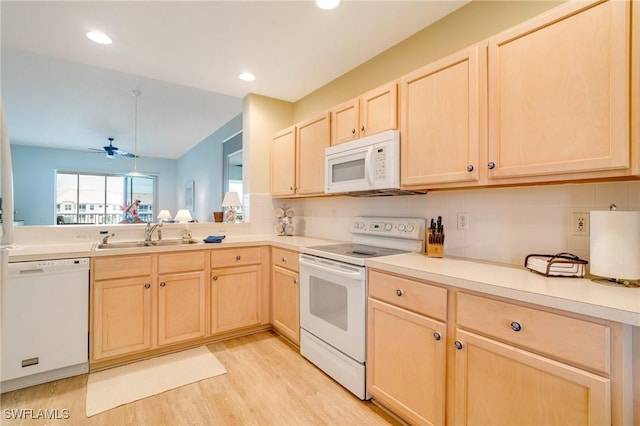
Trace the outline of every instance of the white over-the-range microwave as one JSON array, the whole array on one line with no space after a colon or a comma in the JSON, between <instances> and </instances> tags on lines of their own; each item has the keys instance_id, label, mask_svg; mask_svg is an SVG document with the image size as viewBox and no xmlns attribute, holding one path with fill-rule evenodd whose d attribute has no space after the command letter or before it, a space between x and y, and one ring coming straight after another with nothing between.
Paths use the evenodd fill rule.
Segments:
<instances>
[{"instance_id":1,"label":"white over-the-range microwave","mask_svg":"<svg viewBox=\"0 0 640 426\"><path fill-rule=\"evenodd\" d=\"M351 195L392 195L404 193L400 189L400 135L398 130L391 130L334 146L325 149L325 192L334 194L345 193Z\"/></svg>"}]
</instances>

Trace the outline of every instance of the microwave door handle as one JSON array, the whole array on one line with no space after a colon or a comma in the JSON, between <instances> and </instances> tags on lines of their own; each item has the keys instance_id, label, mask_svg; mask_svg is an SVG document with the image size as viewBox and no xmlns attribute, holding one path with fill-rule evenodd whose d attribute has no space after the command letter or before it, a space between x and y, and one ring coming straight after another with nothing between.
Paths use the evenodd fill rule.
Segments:
<instances>
[{"instance_id":1,"label":"microwave door handle","mask_svg":"<svg viewBox=\"0 0 640 426\"><path fill-rule=\"evenodd\" d=\"M367 150L365 164L365 178L369 185L373 188L374 182L375 162L374 151L374 146L370 146Z\"/></svg>"}]
</instances>

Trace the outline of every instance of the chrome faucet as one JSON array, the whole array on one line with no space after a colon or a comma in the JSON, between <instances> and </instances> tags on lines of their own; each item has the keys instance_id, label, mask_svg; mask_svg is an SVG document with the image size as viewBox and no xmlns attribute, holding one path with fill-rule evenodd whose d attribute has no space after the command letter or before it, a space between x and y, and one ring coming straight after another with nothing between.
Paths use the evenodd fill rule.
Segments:
<instances>
[{"instance_id":1,"label":"chrome faucet","mask_svg":"<svg viewBox=\"0 0 640 426\"><path fill-rule=\"evenodd\" d=\"M158 228L158 240L162 240L162 233L160 228L162 227L162 222L159 223L154 225L149 224L148 222L145 229L145 241L151 241L152 239L153 232Z\"/></svg>"},{"instance_id":2,"label":"chrome faucet","mask_svg":"<svg viewBox=\"0 0 640 426\"><path fill-rule=\"evenodd\" d=\"M102 244L104 245L108 244L108 239L111 237L115 236L115 233L106 233L102 240Z\"/></svg>"}]
</instances>

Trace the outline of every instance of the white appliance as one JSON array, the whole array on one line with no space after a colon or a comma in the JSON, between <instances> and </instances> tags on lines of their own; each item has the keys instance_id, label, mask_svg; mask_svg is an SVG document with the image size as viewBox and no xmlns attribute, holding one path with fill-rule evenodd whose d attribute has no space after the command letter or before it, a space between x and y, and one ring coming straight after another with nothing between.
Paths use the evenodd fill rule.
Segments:
<instances>
[{"instance_id":1,"label":"white appliance","mask_svg":"<svg viewBox=\"0 0 640 426\"><path fill-rule=\"evenodd\" d=\"M425 218L397 218L355 217L351 225L352 243L300 248L300 296L301 354L362 400L371 398L366 391L366 321L367 299L367 275L365 259L408 252L424 252Z\"/></svg>"},{"instance_id":2,"label":"white appliance","mask_svg":"<svg viewBox=\"0 0 640 426\"><path fill-rule=\"evenodd\" d=\"M350 193L400 190L400 170L399 131L391 130L327 148L325 148L325 193Z\"/></svg>"},{"instance_id":3,"label":"white appliance","mask_svg":"<svg viewBox=\"0 0 640 426\"><path fill-rule=\"evenodd\" d=\"M2 282L2 339L0 377L0 391L5 392L17 389L88 372L89 292L89 258L66 259L8 263L8 279Z\"/></svg>"}]
</instances>

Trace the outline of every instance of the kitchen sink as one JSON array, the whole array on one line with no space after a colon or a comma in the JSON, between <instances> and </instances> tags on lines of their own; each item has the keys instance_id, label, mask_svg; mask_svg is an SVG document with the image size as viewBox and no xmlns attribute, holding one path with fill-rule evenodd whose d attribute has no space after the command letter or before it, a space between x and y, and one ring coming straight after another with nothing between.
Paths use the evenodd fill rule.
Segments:
<instances>
[{"instance_id":1,"label":"kitchen sink","mask_svg":"<svg viewBox=\"0 0 640 426\"><path fill-rule=\"evenodd\" d=\"M95 248L99 250L108 249L116 249L139 248L143 247L166 246L175 246L191 244L201 244L201 242L193 239L188 240L178 239L167 239L169 240L149 241L136 241L114 242L110 242L105 244L99 243Z\"/></svg>"}]
</instances>

